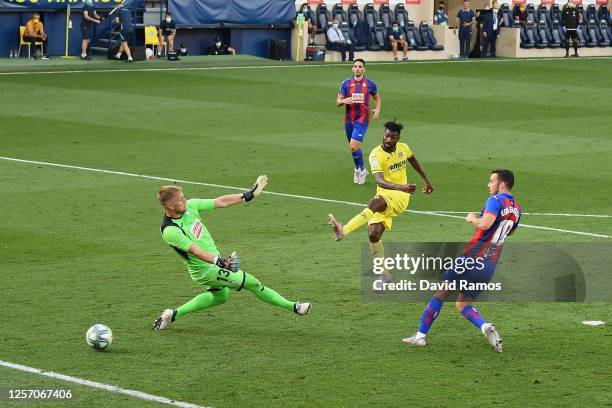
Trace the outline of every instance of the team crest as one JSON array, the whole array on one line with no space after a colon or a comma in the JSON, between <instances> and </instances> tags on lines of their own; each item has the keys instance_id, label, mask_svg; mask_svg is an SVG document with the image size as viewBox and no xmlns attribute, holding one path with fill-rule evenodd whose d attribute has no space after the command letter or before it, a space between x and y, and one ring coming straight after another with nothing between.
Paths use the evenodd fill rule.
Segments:
<instances>
[{"instance_id":1,"label":"team crest","mask_svg":"<svg viewBox=\"0 0 612 408\"><path fill-rule=\"evenodd\" d=\"M399 157L402 158L403 156L403 152L399 152Z\"/></svg>"}]
</instances>

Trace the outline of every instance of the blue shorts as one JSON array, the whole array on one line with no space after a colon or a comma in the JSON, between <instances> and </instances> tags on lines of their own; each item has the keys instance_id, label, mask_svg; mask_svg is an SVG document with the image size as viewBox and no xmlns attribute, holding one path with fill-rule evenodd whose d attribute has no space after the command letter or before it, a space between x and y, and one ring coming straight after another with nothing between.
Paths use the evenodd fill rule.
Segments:
<instances>
[{"instance_id":1,"label":"blue shorts","mask_svg":"<svg viewBox=\"0 0 612 408\"><path fill-rule=\"evenodd\" d=\"M349 142L353 139L362 142L365 137L366 132L368 127L368 123L352 122L354 123L345 123L345 129L346 135Z\"/></svg>"},{"instance_id":2,"label":"blue shorts","mask_svg":"<svg viewBox=\"0 0 612 408\"><path fill-rule=\"evenodd\" d=\"M82 24L81 27L81 31L82 39L85 40L91 39L93 36L94 28L93 24L89 24L89 25Z\"/></svg>"},{"instance_id":3,"label":"blue shorts","mask_svg":"<svg viewBox=\"0 0 612 408\"><path fill-rule=\"evenodd\" d=\"M455 260L455 265L446 271L441 280L452 282L456 282L457 290L465 296L472 298L476 298L481 292L481 290L461 289L462 284L481 283L488 283L493 277L497 264L489 261L490 260L482 260L481 263L476 263L474 258L461 256ZM473 262L471 264L463 263L469 259Z\"/></svg>"}]
</instances>

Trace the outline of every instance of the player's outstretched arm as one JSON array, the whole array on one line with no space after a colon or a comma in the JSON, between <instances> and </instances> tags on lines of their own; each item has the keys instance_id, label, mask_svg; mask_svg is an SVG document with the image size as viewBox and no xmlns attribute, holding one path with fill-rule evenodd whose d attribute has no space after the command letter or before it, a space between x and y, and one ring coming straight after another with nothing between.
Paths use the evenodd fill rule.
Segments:
<instances>
[{"instance_id":1,"label":"player's outstretched arm","mask_svg":"<svg viewBox=\"0 0 612 408\"><path fill-rule=\"evenodd\" d=\"M243 201L250 201L259 195L267 184L268 178L266 175L260 175L257 179L251 189L241 194L233 194L222 196L216 198L214 203L216 208L225 208L239 203Z\"/></svg>"},{"instance_id":2,"label":"player's outstretched arm","mask_svg":"<svg viewBox=\"0 0 612 408\"><path fill-rule=\"evenodd\" d=\"M416 190L416 184L398 184L392 183L386 180L382 172L375 172L373 174L375 178L376 182L378 186L385 189L402 191L408 193L414 193Z\"/></svg>"},{"instance_id":3,"label":"player's outstretched arm","mask_svg":"<svg viewBox=\"0 0 612 408\"><path fill-rule=\"evenodd\" d=\"M417 171L424 181L425 181L426 185L423 187L422 192L428 195L432 193L434 189L432 185L420 163L413 154L408 160L413 168Z\"/></svg>"},{"instance_id":4,"label":"player's outstretched arm","mask_svg":"<svg viewBox=\"0 0 612 408\"><path fill-rule=\"evenodd\" d=\"M493 224L495 222L496 216L490 213L485 213L482 217L478 217L475 213L469 212L466 217L466 222L470 223L479 229L484 230L488 230Z\"/></svg>"}]
</instances>

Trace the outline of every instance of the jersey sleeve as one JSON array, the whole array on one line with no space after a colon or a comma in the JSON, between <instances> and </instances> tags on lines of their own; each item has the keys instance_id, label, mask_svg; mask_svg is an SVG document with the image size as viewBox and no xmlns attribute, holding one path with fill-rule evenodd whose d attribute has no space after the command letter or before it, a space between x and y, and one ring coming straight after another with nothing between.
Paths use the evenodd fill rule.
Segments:
<instances>
[{"instance_id":1,"label":"jersey sleeve","mask_svg":"<svg viewBox=\"0 0 612 408\"><path fill-rule=\"evenodd\" d=\"M181 250L187 252L193 242L176 226L168 226L163 230L162 237L163 241L169 245Z\"/></svg>"},{"instance_id":2,"label":"jersey sleeve","mask_svg":"<svg viewBox=\"0 0 612 408\"><path fill-rule=\"evenodd\" d=\"M373 96L375 96L378 94L377 85L375 81L370 80L369 82L370 84L370 89L369 93Z\"/></svg>"},{"instance_id":3,"label":"jersey sleeve","mask_svg":"<svg viewBox=\"0 0 612 408\"><path fill-rule=\"evenodd\" d=\"M381 159L379 155L377 150L373 150L370 154L369 159L370 166L371 168L371 172L372 174L378 172L383 172L383 170L381 166Z\"/></svg>"},{"instance_id":4,"label":"jersey sleeve","mask_svg":"<svg viewBox=\"0 0 612 408\"><path fill-rule=\"evenodd\" d=\"M406 143L405 147L406 159L410 159L413 155L413 153L408 145Z\"/></svg>"},{"instance_id":5,"label":"jersey sleeve","mask_svg":"<svg viewBox=\"0 0 612 408\"><path fill-rule=\"evenodd\" d=\"M187 205L191 208L198 212L211 211L215 208L214 199L191 199L187 201Z\"/></svg>"},{"instance_id":6,"label":"jersey sleeve","mask_svg":"<svg viewBox=\"0 0 612 408\"><path fill-rule=\"evenodd\" d=\"M483 214L489 213L497 217L501 210L501 204L497 198L493 196L492 196L490 197L489 197L485 205L484 209Z\"/></svg>"},{"instance_id":7,"label":"jersey sleeve","mask_svg":"<svg viewBox=\"0 0 612 408\"><path fill-rule=\"evenodd\" d=\"M343 81L338 92L338 94L344 96L342 97L347 97L349 93L347 83L347 81Z\"/></svg>"}]
</instances>

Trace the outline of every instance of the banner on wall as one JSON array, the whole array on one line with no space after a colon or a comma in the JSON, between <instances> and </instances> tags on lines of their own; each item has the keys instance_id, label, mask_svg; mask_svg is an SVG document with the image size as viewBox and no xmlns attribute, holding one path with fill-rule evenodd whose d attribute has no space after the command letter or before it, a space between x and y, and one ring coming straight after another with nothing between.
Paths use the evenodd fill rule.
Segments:
<instances>
[{"instance_id":1,"label":"banner on wall","mask_svg":"<svg viewBox=\"0 0 612 408\"><path fill-rule=\"evenodd\" d=\"M596 4L599 5L606 5L608 4L608 0L596 0Z\"/></svg>"},{"instance_id":2,"label":"banner on wall","mask_svg":"<svg viewBox=\"0 0 612 408\"><path fill-rule=\"evenodd\" d=\"M357 0L342 0L341 3L345 5L352 4L356 4L357 2Z\"/></svg>"},{"instance_id":3,"label":"banner on wall","mask_svg":"<svg viewBox=\"0 0 612 408\"><path fill-rule=\"evenodd\" d=\"M176 24L197 25L226 23L231 24L255 24L259 25L280 24L287 24L295 18L295 0L176 0L169 0L168 9L171 13Z\"/></svg>"},{"instance_id":4,"label":"banner on wall","mask_svg":"<svg viewBox=\"0 0 612 408\"><path fill-rule=\"evenodd\" d=\"M325 2L325 0L308 0L307 3L313 5L313 4L316 5L321 4Z\"/></svg>"},{"instance_id":5,"label":"banner on wall","mask_svg":"<svg viewBox=\"0 0 612 408\"><path fill-rule=\"evenodd\" d=\"M71 8L80 8L85 4L85 0L0 0L0 9L65 9L69 3ZM93 0L95 8L96 7L112 8L123 0Z\"/></svg>"},{"instance_id":6,"label":"banner on wall","mask_svg":"<svg viewBox=\"0 0 612 408\"><path fill-rule=\"evenodd\" d=\"M421 0L405 0L405 4L410 5L417 5L421 3Z\"/></svg>"}]
</instances>

